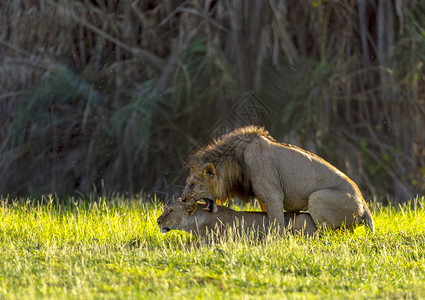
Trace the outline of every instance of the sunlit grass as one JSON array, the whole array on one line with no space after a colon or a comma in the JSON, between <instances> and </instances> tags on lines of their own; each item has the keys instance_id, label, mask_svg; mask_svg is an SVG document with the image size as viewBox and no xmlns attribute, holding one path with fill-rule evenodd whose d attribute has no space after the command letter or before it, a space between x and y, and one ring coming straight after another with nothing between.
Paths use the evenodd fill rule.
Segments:
<instances>
[{"instance_id":1,"label":"sunlit grass","mask_svg":"<svg viewBox=\"0 0 425 300\"><path fill-rule=\"evenodd\" d=\"M375 236L360 226L353 233L328 232L319 237L310 238L295 236L286 237L270 236L259 242L243 238L232 241L218 241L210 246L199 242L185 233L175 231L162 236L156 225L156 219L160 214L163 207L137 199L72 199L60 205L50 197L39 201L3 199L0 206L0 296L8 299L39 298L143 298L147 296L157 298L209 298L213 297L284 298L398 298L402 297L419 298L425 297L425 199L421 198L399 207L372 206L376 230Z\"/></svg>"}]
</instances>

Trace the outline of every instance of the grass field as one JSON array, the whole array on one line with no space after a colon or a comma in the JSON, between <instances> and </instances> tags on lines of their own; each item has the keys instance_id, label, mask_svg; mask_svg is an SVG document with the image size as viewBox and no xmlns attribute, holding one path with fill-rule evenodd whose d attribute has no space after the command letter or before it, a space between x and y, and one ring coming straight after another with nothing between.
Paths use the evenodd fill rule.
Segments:
<instances>
[{"instance_id":1,"label":"grass field","mask_svg":"<svg viewBox=\"0 0 425 300\"><path fill-rule=\"evenodd\" d=\"M56 201L48 198L39 201L2 199L0 205L0 298L13 299L52 298L86 299L113 298L127 299L140 298L159 299L174 298L219 299L248 298L281 299L354 298L425 298L425 198L420 198L400 207L383 207L379 205L372 205L376 231L374 236L360 226L352 233L329 232L320 237L311 238L292 236L284 238L271 236L260 242L241 240L234 242L219 242L213 245L199 244L185 232L171 232L164 236L159 231L156 225L156 218L160 215L162 206L135 199L113 199L69 200L67 204L56 205Z\"/></svg>"}]
</instances>

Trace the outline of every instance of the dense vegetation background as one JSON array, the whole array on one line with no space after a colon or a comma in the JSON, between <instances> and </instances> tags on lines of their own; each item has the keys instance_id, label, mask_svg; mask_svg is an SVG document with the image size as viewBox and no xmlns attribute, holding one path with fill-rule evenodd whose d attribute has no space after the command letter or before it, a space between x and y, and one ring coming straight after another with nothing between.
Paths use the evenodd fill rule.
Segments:
<instances>
[{"instance_id":1,"label":"dense vegetation background","mask_svg":"<svg viewBox=\"0 0 425 300\"><path fill-rule=\"evenodd\" d=\"M155 185L164 180L170 186L171 179L163 175L179 173L190 150L223 131L250 123L264 125L276 139L303 147L320 155L348 174L367 195L390 195L394 201L403 201L425 190L425 84L425 2L401 0L279 1L209 1L99 0L60 1L50 0L2 0L0 6L0 194L88 193L93 190L125 192L155 191Z\"/></svg>"}]
</instances>

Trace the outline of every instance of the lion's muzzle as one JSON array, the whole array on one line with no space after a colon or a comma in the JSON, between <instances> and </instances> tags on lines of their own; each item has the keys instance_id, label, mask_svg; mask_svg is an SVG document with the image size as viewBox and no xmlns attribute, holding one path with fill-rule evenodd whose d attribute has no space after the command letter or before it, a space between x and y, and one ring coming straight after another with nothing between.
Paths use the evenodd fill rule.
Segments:
<instances>
[{"instance_id":1,"label":"lion's muzzle","mask_svg":"<svg viewBox=\"0 0 425 300\"><path fill-rule=\"evenodd\" d=\"M208 198L204 199L206 202L206 207L202 210L205 210L209 212L216 212L216 211L215 207L216 208L214 204L215 204L215 201L210 199L206 199Z\"/></svg>"}]
</instances>

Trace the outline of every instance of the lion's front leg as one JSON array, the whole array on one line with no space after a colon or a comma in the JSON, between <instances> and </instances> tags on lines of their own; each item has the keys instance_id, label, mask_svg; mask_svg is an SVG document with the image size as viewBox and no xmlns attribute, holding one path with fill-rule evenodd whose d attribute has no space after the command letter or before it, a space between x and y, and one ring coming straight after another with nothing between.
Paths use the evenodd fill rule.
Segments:
<instances>
[{"instance_id":1,"label":"lion's front leg","mask_svg":"<svg viewBox=\"0 0 425 300\"><path fill-rule=\"evenodd\" d=\"M267 214L269 218L270 222L278 224L279 228L279 231L282 232L285 227L284 213L283 196L282 194L282 197L268 197L267 199L261 198L261 199L265 204L267 210Z\"/></svg>"},{"instance_id":2,"label":"lion's front leg","mask_svg":"<svg viewBox=\"0 0 425 300\"><path fill-rule=\"evenodd\" d=\"M265 204L268 217L270 222L275 222L279 225L281 233L285 227L284 212L284 193L280 188L280 184L273 184L273 182L266 182L257 177L258 178L252 178L253 190L256 198Z\"/></svg>"},{"instance_id":3,"label":"lion's front leg","mask_svg":"<svg viewBox=\"0 0 425 300\"><path fill-rule=\"evenodd\" d=\"M275 154L271 152L270 145L266 142L260 139L258 142L249 144L245 152L245 160L248 171L251 177L251 182L254 195L257 199L265 204L267 213L269 217L269 222L276 222L279 226L281 232L284 232L285 225L284 214L284 192L282 175L279 166L273 158Z\"/></svg>"}]
</instances>

